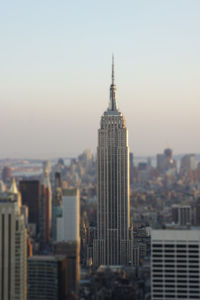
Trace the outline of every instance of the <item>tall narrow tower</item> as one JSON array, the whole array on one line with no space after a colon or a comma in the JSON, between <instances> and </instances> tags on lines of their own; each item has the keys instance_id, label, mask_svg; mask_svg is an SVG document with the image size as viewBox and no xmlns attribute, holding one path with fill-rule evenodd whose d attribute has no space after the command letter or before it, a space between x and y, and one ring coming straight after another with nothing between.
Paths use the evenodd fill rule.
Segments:
<instances>
[{"instance_id":1,"label":"tall narrow tower","mask_svg":"<svg viewBox=\"0 0 200 300\"><path fill-rule=\"evenodd\" d=\"M27 253L26 249L27 245L27 235L25 223L25 218L27 217L23 212L23 208L21 205L21 195L18 191L15 180L13 180L10 190L2 193L0 193L0 300L27 300Z\"/></svg>"},{"instance_id":2,"label":"tall narrow tower","mask_svg":"<svg viewBox=\"0 0 200 300\"><path fill-rule=\"evenodd\" d=\"M97 150L98 172L98 195L97 218L97 238L94 242L94 265L98 266L99 264L110 265L125 265L132 261L132 240L129 235L130 219L129 181L129 159L128 132L124 117L117 107L116 96L116 86L114 82L114 58L112 58L112 82L110 88L110 100L108 109L106 110L101 118L100 128L98 131L98 145Z\"/></svg>"}]
</instances>

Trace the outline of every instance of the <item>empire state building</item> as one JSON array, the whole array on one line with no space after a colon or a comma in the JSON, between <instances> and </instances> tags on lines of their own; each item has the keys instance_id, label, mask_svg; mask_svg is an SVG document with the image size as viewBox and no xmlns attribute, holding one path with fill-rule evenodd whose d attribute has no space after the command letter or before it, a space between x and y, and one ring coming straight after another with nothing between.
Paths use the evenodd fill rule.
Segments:
<instances>
[{"instance_id":1,"label":"empire state building","mask_svg":"<svg viewBox=\"0 0 200 300\"><path fill-rule=\"evenodd\" d=\"M98 191L97 222L97 238L94 242L93 249L94 265L124 265L132 263L133 243L130 233L130 211L129 188L129 157L128 134L125 119L121 112L119 111L116 100L116 86L114 80L114 57L112 63L112 82L110 88L110 100L108 109L104 113L101 118L100 127L98 131L97 164Z\"/></svg>"}]
</instances>

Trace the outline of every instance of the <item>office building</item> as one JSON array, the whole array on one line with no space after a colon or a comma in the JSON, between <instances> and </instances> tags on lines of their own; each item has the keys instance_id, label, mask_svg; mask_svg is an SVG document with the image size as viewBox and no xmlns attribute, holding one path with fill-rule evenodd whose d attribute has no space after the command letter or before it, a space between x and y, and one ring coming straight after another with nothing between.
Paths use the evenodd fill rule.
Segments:
<instances>
[{"instance_id":1,"label":"office building","mask_svg":"<svg viewBox=\"0 0 200 300\"><path fill-rule=\"evenodd\" d=\"M69 294L73 292L77 293L79 288L80 274L80 198L79 189L73 189L63 190L62 197L63 202L62 207L62 217L57 217L57 242L53 243L53 248L54 254L59 255L65 255L67 259L67 267L66 282L68 293Z\"/></svg>"},{"instance_id":2,"label":"office building","mask_svg":"<svg viewBox=\"0 0 200 300\"><path fill-rule=\"evenodd\" d=\"M200 300L200 284L199 286L200 278L200 230L178 230L173 229L169 230L152 230L151 237L151 247L152 251L151 258L151 300L164 300L175 299L173 300L182 299L193 299Z\"/></svg>"},{"instance_id":3,"label":"office building","mask_svg":"<svg viewBox=\"0 0 200 300\"><path fill-rule=\"evenodd\" d=\"M53 192L52 207L52 240L55 241L57 240L57 218L63 217L62 216L62 189L61 174L58 172L56 172L55 175L54 188Z\"/></svg>"},{"instance_id":4,"label":"office building","mask_svg":"<svg viewBox=\"0 0 200 300\"><path fill-rule=\"evenodd\" d=\"M63 256L33 256L28 258L28 299L31 300L65 300L66 294L66 285L65 287L66 279L66 258Z\"/></svg>"},{"instance_id":5,"label":"office building","mask_svg":"<svg viewBox=\"0 0 200 300\"><path fill-rule=\"evenodd\" d=\"M192 209L190 205L172 205L172 221L173 223L178 225L183 226L191 225L192 221Z\"/></svg>"},{"instance_id":6,"label":"office building","mask_svg":"<svg viewBox=\"0 0 200 300\"><path fill-rule=\"evenodd\" d=\"M15 180L13 180L10 190L6 192L0 194L0 280L0 300L27 300L27 257L26 248L27 234L25 224L24 215L24 211L22 214L21 197L16 185Z\"/></svg>"},{"instance_id":7,"label":"office building","mask_svg":"<svg viewBox=\"0 0 200 300\"><path fill-rule=\"evenodd\" d=\"M189 172L195 170L196 166L196 162L195 155L193 154L188 154L182 157L184 158L181 159L180 172L180 176L183 176L188 175Z\"/></svg>"},{"instance_id":8,"label":"office building","mask_svg":"<svg viewBox=\"0 0 200 300\"><path fill-rule=\"evenodd\" d=\"M40 219L40 243L41 249L44 249L46 246L50 241L52 234L52 192L50 178L50 162L46 160L43 164L43 172L41 182L41 190Z\"/></svg>"},{"instance_id":9,"label":"office building","mask_svg":"<svg viewBox=\"0 0 200 300\"><path fill-rule=\"evenodd\" d=\"M41 202L40 204L41 196L41 189L40 182L37 180L24 180L19 182L19 187L22 198L22 204L28 206L29 210L29 216L28 221L31 226L32 230L37 234L39 232L40 214L40 208Z\"/></svg>"},{"instance_id":10,"label":"office building","mask_svg":"<svg viewBox=\"0 0 200 300\"><path fill-rule=\"evenodd\" d=\"M51 207L50 202L49 190L47 186L45 184L41 184L41 194L40 221L40 244L42 249L50 242L51 236L51 215L50 211Z\"/></svg>"},{"instance_id":11,"label":"office building","mask_svg":"<svg viewBox=\"0 0 200 300\"><path fill-rule=\"evenodd\" d=\"M62 207L62 217L58 218L57 219L57 241L79 241L80 239L80 195L79 190L75 188L76 189L67 189L63 190L62 201L63 202Z\"/></svg>"},{"instance_id":12,"label":"office building","mask_svg":"<svg viewBox=\"0 0 200 300\"><path fill-rule=\"evenodd\" d=\"M132 241L129 237L130 217L129 183L129 158L128 135L128 131L126 125L125 118L119 110L117 106L116 97L116 86L114 82L114 61L112 64L112 82L110 88L110 101L108 109L106 110L101 118L100 127L98 131L97 164L98 190L97 194L98 199L97 212L97 238L94 242L94 265L125 265L132 262L132 258L133 248Z\"/></svg>"},{"instance_id":13,"label":"office building","mask_svg":"<svg viewBox=\"0 0 200 300\"><path fill-rule=\"evenodd\" d=\"M164 150L163 154L157 154L157 168L160 173L168 173L170 175L175 175L176 173L176 162L173 158L173 154L172 150L167 148L167 149Z\"/></svg>"},{"instance_id":14,"label":"office building","mask_svg":"<svg viewBox=\"0 0 200 300\"><path fill-rule=\"evenodd\" d=\"M5 166L2 171L2 179L4 183L8 183L11 179L12 175L12 168Z\"/></svg>"},{"instance_id":15,"label":"office building","mask_svg":"<svg viewBox=\"0 0 200 300\"><path fill-rule=\"evenodd\" d=\"M66 258L67 265L66 272L66 292L68 296L69 294L73 293L77 294L79 289L80 275L80 242L74 241L65 241L61 242L54 242L53 247L53 251L54 255L64 255Z\"/></svg>"}]
</instances>

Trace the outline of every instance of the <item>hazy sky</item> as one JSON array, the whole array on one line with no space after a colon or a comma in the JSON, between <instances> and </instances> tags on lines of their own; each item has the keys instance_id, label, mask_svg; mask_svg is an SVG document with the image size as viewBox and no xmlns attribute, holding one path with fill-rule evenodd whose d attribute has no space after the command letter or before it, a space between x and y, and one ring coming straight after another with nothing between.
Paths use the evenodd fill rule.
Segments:
<instances>
[{"instance_id":1,"label":"hazy sky","mask_svg":"<svg viewBox=\"0 0 200 300\"><path fill-rule=\"evenodd\" d=\"M97 143L97 131L102 113L107 108L109 99L109 87L111 80L111 57L113 51L115 55L117 93L119 108L125 115L129 131L129 148L137 155L151 155L162 151L166 147L171 147L175 153L193 152L200 154L200 0L133 0L127 1L95 0L61 0L57 1L45 0L7 0L0 3L0 157L50 157L75 155L90 147L95 151Z\"/></svg>"}]
</instances>

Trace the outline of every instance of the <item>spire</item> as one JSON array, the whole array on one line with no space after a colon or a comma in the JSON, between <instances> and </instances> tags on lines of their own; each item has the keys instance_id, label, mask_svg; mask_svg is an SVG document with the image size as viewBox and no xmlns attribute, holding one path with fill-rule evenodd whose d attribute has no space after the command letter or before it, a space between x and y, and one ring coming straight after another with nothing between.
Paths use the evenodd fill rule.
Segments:
<instances>
[{"instance_id":1,"label":"spire","mask_svg":"<svg viewBox=\"0 0 200 300\"><path fill-rule=\"evenodd\" d=\"M11 186L9 190L10 193L14 194L18 194L19 193L17 187L15 179L15 177L13 177Z\"/></svg>"},{"instance_id":2,"label":"spire","mask_svg":"<svg viewBox=\"0 0 200 300\"><path fill-rule=\"evenodd\" d=\"M112 55L112 82L110 88L110 99L109 110L113 111L117 111L116 96L116 86L114 82L114 55Z\"/></svg>"},{"instance_id":3,"label":"spire","mask_svg":"<svg viewBox=\"0 0 200 300\"><path fill-rule=\"evenodd\" d=\"M114 85L114 56L112 53L112 85Z\"/></svg>"}]
</instances>

